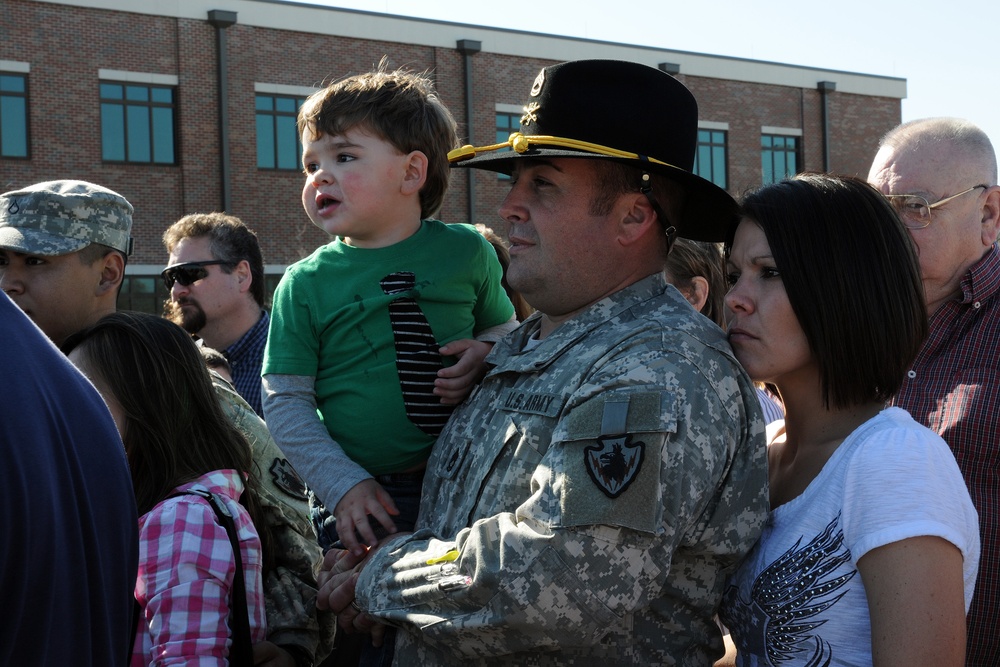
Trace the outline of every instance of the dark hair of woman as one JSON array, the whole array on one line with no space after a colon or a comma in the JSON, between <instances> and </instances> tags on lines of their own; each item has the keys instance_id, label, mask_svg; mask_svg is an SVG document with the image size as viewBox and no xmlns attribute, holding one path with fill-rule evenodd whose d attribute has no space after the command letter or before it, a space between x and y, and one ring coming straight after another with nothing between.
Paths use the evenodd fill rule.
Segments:
<instances>
[{"instance_id":1,"label":"dark hair of woman","mask_svg":"<svg viewBox=\"0 0 1000 667\"><path fill-rule=\"evenodd\" d=\"M246 507L259 531L263 532L254 466L249 443L225 416L214 391L206 365L192 337L177 325L161 317L135 312L118 312L104 317L95 324L71 336L62 346L66 355L78 348L85 358L89 369L118 402L123 414L122 435L140 516L170 495L176 487L214 470L233 469L246 473L245 490L239 501Z\"/></svg>"},{"instance_id":2,"label":"dark hair of woman","mask_svg":"<svg viewBox=\"0 0 1000 667\"><path fill-rule=\"evenodd\" d=\"M790 303L819 365L823 399L826 405L841 408L873 401L885 401L897 392L928 331L919 266L913 242L891 205L879 192L858 178L809 173L755 190L743 199L741 217L759 224L765 235ZM737 225L733 225L724 251L728 259ZM886 257L902 257L904 261L886 261Z\"/></svg>"}]
</instances>

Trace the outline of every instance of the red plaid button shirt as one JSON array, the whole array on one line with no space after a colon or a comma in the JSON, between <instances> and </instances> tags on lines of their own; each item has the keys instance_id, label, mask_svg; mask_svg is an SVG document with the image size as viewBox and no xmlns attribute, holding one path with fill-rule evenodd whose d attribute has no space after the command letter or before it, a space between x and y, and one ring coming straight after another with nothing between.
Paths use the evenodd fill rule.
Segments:
<instances>
[{"instance_id":1,"label":"red plaid button shirt","mask_svg":"<svg viewBox=\"0 0 1000 667\"><path fill-rule=\"evenodd\" d=\"M930 318L930 335L918 355L894 403L910 412L914 419L940 434L948 443L955 455L979 515L982 550L976 589L968 619L967 665L1000 666L1000 503L1000 251L995 244L982 260L975 264L961 282L961 298L944 303Z\"/></svg>"},{"instance_id":2,"label":"red plaid button shirt","mask_svg":"<svg viewBox=\"0 0 1000 667\"><path fill-rule=\"evenodd\" d=\"M233 550L225 529L206 500L194 495L182 495L163 501L139 519L140 541L139 566L135 596L143 610L130 667L144 667L151 664L220 667L225 665L231 643L229 625L230 595L235 569ZM243 490L242 477L234 470L218 470L176 488L177 492L193 488L207 490L220 497L234 517L244 568L252 643L266 639L265 605L263 596L261 546L257 532L246 510L234 500Z\"/></svg>"}]
</instances>

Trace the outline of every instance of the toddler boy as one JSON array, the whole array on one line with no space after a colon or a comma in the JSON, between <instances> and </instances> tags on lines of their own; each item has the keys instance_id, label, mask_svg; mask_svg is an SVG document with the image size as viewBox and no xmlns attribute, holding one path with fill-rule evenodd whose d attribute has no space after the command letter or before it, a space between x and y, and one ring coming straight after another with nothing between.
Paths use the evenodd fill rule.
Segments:
<instances>
[{"instance_id":1,"label":"toddler boy","mask_svg":"<svg viewBox=\"0 0 1000 667\"><path fill-rule=\"evenodd\" d=\"M454 120L423 75L379 70L345 79L312 95L299 112L305 174L302 203L312 222L337 238L287 269L275 293L263 368L265 417L276 441L323 506L332 509L335 523L320 511L317 529L324 551L338 539L355 554L378 542L369 515L388 532L411 529L418 510L423 471L432 446L454 405L464 399L484 371L483 359L494 341L514 327L513 308L501 284L501 269L493 248L471 225L446 225L429 217L439 209L448 186L448 151L458 145ZM442 359L457 356L455 365L442 367Z\"/></svg>"}]
</instances>

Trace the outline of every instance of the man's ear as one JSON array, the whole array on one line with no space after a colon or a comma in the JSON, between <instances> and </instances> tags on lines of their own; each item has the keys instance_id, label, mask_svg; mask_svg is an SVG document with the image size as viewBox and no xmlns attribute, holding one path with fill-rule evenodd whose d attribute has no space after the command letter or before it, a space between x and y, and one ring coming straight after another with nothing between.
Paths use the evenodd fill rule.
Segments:
<instances>
[{"instance_id":1,"label":"man's ear","mask_svg":"<svg viewBox=\"0 0 1000 667\"><path fill-rule=\"evenodd\" d=\"M621 198L619 202L621 209L621 223L619 227L619 242L624 246L631 245L651 232L660 234L660 225L655 212L647 197L640 193L628 193Z\"/></svg>"},{"instance_id":2,"label":"man's ear","mask_svg":"<svg viewBox=\"0 0 1000 667\"><path fill-rule=\"evenodd\" d=\"M119 287L123 280L125 273L125 261L121 254L115 251L107 253L99 262L101 267L101 275L97 290L99 295L103 295L110 291L116 294Z\"/></svg>"},{"instance_id":3,"label":"man's ear","mask_svg":"<svg viewBox=\"0 0 1000 667\"><path fill-rule=\"evenodd\" d=\"M248 260L241 260L232 271L237 277L241 294L249 291L252 285L252 272L250 268Z\"/></svg>"},{"instance_id":4,"label":"man's ear","mask_svg":"<svg viewBox=\"0 0 1000 667\"><path fill-rule=\"evenodd\" d=\"M998 235L1000 235L1000 186L992 186L986 192L987 197L982 210L982 227L981 231L983 244L988 247L998 240Z\"/></svg>"},{"instance_id":5,"label":"man's ear","mask_svg":"<svg viewBox=\"0 0 1000 667\"><path fill-rule=\"evenodd\" d=\"M428 160L427 156L421 151L412 151L406 157L405 169L401 188L401 192L406 195L417 194L423 187L427 179Z\"/></svg>"}]
</instances>

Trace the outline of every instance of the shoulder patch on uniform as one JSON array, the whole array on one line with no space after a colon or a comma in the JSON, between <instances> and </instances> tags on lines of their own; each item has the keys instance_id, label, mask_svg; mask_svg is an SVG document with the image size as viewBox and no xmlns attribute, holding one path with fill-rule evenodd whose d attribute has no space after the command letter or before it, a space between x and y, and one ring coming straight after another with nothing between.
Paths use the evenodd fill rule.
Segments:
<instances>
[{"instance_id":1,"label":"shoulder patch on uniform","mask_svg":"<svg viewBox=\"0 0 1000 667\"><path fill-rule=\"evenodd\" d=\"M291 465L286 459L275 458L272 463L269 469L274 485L281 490L294 498L306 501L307 497L305 484Z\"/></svg>"},{"instance_id":2,"label":"shoulder patch on uniform","mask_svg":"<svg viewBox=\"0 0 1000 667\"><path fill-rule=\"evenodd\" d=\"M591 478L607 497L614 499L621 495L630 485L640 470L644 458L645 442L641 441L632 442L632 434L601 436L597 438L597 445L584 447L585 466Z\"/></svg>"}]
</instances>

